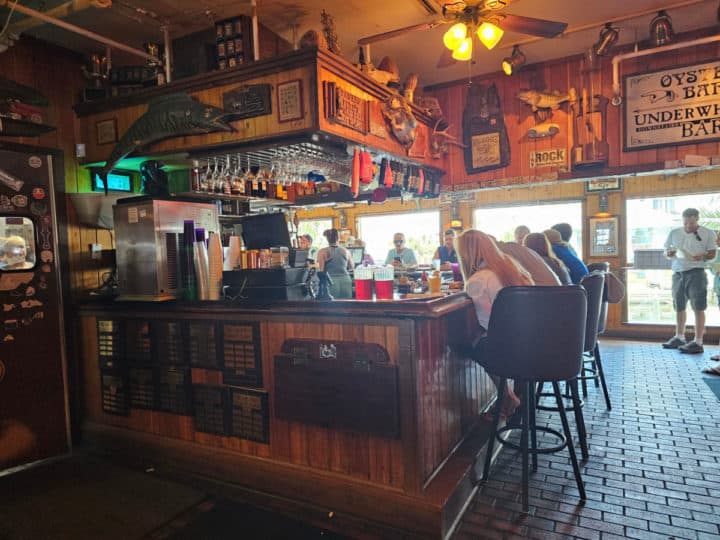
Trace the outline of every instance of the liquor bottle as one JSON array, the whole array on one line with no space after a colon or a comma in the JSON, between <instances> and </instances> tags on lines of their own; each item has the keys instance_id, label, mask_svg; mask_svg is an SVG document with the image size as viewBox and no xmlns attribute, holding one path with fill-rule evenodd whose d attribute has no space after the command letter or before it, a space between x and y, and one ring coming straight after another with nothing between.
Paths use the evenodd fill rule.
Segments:
<instances>
[{"instance_id":1,"label":"liquor bottle","mask_svg":"<svg viewBox=\"0 0 720 540\"><path fill-rule=\"evenodd\" d=\"M191 191L197 192L200 191L200 166L198 160L193 160L192 164L191 175Z\"/></svg>"}]
</instances>

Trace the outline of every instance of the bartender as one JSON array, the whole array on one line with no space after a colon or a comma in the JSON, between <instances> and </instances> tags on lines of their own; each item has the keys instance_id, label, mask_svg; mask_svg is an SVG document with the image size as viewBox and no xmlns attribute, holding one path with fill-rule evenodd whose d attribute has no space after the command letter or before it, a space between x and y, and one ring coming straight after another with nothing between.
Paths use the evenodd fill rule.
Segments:
<instances>
[{"instance_id":1,"label":"bartender","mask_svg":"<svg viewBox=\"0 0 720 540\"><path fill-rule=\"evenodd\" d=\"M458 264L457 254L454 247L455 237L455 231L452 229L447 229L444 234L444 243L442 246L438 247L432 259L440 259L440 269L444 270L448 270L452 269L452 263Z\"/></svg>"},{"instance_id":2,"label":"bartender","mask_svg":"<svg viewBox=\"0 0 720 540\"><path fill-rule=\"evenodd\" d=\"M389 250L386 259L385 264L391 264L397 267L409 267L417 265L417 261L413 250L409 248L405 247L405 237L403 233L397 233L394 235L393 242L396 248Z\"/></svg>"},{"instance_id":3,"label":"bartender","mask_svg":"<svg viewBox=\"0 0 720 540\"><path fill-rule=\"evenodd\" d=\"M350 253L345 247L339 246L339 231L333 228L327 230L323 233L328 242L328 247L323 248L318 251L317 256L318 270L326 272L331 278L333 283L329 288L329 292L335 299L352 298L352 281L349 274L349 270L352 270L354 266Z\"/></svg>"}]
</instances>

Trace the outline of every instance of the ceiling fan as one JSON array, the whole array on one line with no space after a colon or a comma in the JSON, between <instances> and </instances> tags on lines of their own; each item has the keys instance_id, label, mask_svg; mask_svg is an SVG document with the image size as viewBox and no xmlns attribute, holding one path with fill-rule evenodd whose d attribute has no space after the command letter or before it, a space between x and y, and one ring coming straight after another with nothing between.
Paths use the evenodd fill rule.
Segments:
<instances>
[{"instance_id":1,"label":"ceiling fan","mask_svg":"<svg viewBox=\"0 0 720 540\"><path fill-rule=\"evenodd\" d=\"M462 0L454 1L450 0L442 5L442 19L413 25L359 39L358 44L362 46L393 38L410 32L430 29L443 25L452 25L445 34L443 40L447 48L438 63L438 67L445 67L452 64L457 60L470 60L472 56L472 34L476 32L481 42L489 49L497 45L505 30L546 38L552 38L562 33L567 28L567 23L503 13L502 10L513 0L484 0L468 1Z\"/></svg>"}]
</instances>

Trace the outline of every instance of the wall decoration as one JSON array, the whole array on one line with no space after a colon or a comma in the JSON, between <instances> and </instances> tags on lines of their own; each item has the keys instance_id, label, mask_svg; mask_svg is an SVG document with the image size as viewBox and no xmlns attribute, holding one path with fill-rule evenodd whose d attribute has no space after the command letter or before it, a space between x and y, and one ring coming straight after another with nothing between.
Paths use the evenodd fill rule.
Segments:
<instances>
[{"instance_id":1,"label":"wall decoration","mask_svg":"<svg viewBox=\"0 0 720 540\"><path fill-rule=\"evenodd\" d=\"M164 139L179 136L206 133L217 131L233 131L232 127L225 122L226 112L216 107L198 102L185 93L176 93L152 99L149 103L147 111L130 126L113 149L104 166L98 173L107 190L106 178L108 174L119 161L141 147Z\"/></svg>"},{"instance_id":2,"label":"wall decoration","mask_svg":"<svg viewBox=\"0 0 720 540\"><path fill-rule=\"evenodd\" d=\"M535 119L536 125L530 128L527 133L527 137L532 139L551 137L560 132L560 125L556 123L551 122L553 111L557 110L563 102L576 102L576 93L574 88L570 88L565 94L558 91L550 92L546 92L530 89L522 89L518 92L517 98L524 103L531 106Z\"/></svg>"},{"instance_id":3,"label":"wall decoration","mask_svg":"<svg viewBox=\"0 0 720 540\"><path fill-rule=\"evenodd\" d=\"M621 178L612 178L610 179L598 179L590 180L586 181L585 189L586 193L600 192L607 191L621 191L622 187Z\"/></svg>"},{"instance_id":4,"label":"wall decoration","mask_svg":"<svg viewBox=\"0 0 720 540\"><path fill-rule=\"evenodd\" d=\"M720 139L720 123L718 119L720 107L720 94L718 90L718 74L720 70L720 59L710 62L641 73L624 77L624 151L630 151L669 145L696 144Z\"/></svg>"},{"instance_id":5,"label":"wall decoration","mask_svg":"<svg viewBox=\"0 0 720 540\"><path fill-rule=\"evenodd\" d=\"M252 85L244 85L224 93L223 96L223 108L228 114L228 120L235 120L246 119L270 114L272 113L271 96L271 84L254 84Z\"/></svg>"},{"instance_id":6,"label":"wall decoration","mask_svg":"<svg viewBox=\"0 0 720 540\"><path fill-rule=\"evenodd\" d=\"M469 88L467 102L463 114L463 141L466 146L464 153L466 170L468 174L478 173L483 171L506 167L510 161L510 149L509 140L505 126L496 86L493 84L489 86L474 85Z\"/></svg>"},{"instance_id":7,"label":"wall decoration","mask_svg":"<svg viewBox=\"0 0 720 540\"><path fill-rule=\"evenodd\" d=\"M303 106L303 96L302 81L299 79L277 84L277 106L278 122L285 122L302 119L304 115Z\"/></svg>"},{"instance_id":8,"label":"wall decoration","mask_svg":"<svg viewBox=\"0 0 720 540\"><path fill-rule=\"evenodd\" d=\"M601 95L595 95L588 97L586 89L582 89L582 98L579 103L574 104L575 114L573 125L573 130L572 164L575 169L606 165L608 160L609 148L606 138L607 134L606 112L609 99Z\"/></svg>"},{"instance_id":9,"label":"wall decoration","mask_svg":"<svg viewBox=\"0 0 720 540\"><path fill-rule=\"evenodd\" d=\"M592 217L589 220L590 242L590 257L614 257L618 256L619 236L619 217L596 218Z\"/></svg>"},{"instance_id":10,"label":"wall decoration","mask_svg":"<svg viewBox=\"0 0 720 540\"><path fill-rule=\"evenodd\" d=\"M97 144L99 145L112 143L117 141L117 127L116 118L96 122L96 134Z\"/></svg>"},{"instance_id":11,"label":"wall decoration","mask_svg":"<svg viewBox=\"0 0 720 540\"><path fill-rule=\"evenodd\" d=\"M322 85L323 87L323 98L325 106L325 116L328 120L344 126L364 134L369 132L370 128L370 102L347 91L338 87L335 82L324 81Z\"/></svg>"},{"instance_id":12,"label":"wall decoration","mask_svg":"<svg viewBox=\"0 0 720 540\"><path fill-rule=\"evenodd\" d=\"M529 165L531 169L545 167L565 167L567 164L567 149L563 147L558 147L545 150L531 151L529 157Z\"/></svg>"},{"instance_id":13,"label":"wall decoration","mask_svg":"<svg viewBox=\"0 0 720 540\"><path fill-rule=\"evenodd\" d=\"M382 109L383 114L390 126L392 134L407 151L412 146L417 136L417 122L408 103L401 96L397 95L391 97L383 103Z\"/></svg>"}]
</instances>

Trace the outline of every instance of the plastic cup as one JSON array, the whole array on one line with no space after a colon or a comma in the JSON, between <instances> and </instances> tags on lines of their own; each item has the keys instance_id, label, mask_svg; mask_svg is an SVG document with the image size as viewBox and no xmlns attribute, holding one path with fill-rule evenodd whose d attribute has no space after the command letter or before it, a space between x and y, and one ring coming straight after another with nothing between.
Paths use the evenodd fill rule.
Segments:
<instances>
[{"instance_id":1,"label":"plastic cup","mask_svg":"<svg viewBox=\"0 0 720 540\"><path fill-rule=\"evenodd\" d=\"M379 281L375 281L376 298L379 300L387 300L393 298L393 290L394 280L385 280Z\"/></svg>"},{"instance_id":2,"label":"plastic cup","mask_svg":"<svg viewBox=\"0 0 720 540\"><path fill-rule=\"evenodd\" d=\"M439 259L433 259L432 261L432 265L435 271L436 270L440 270L441 262L441 260Z\"/></svg>"},{"instance_id":3,"label":"plastic cup","mask_svg":"<svg viewBox=\"0 0 720 540\"><path fill-rule=\"evenodd\" d=\"M372 279L355 279L355 298L359 300L368 300L372 299L373 285Z\"/></svg>"}]
</instances>

